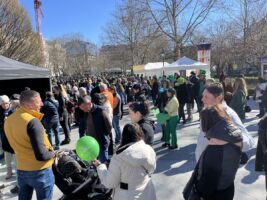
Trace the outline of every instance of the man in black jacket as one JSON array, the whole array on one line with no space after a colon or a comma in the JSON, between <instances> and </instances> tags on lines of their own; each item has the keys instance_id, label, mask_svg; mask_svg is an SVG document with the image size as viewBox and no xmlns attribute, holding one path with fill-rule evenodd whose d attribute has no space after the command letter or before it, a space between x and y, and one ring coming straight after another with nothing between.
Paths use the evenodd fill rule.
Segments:
<instances>
[{"instance_id":1,"label":"man in black jacket","mask_svg":"<svg viewBox=\"0 0 267 200\"><path fill-rule=\"evenodd\" d=\"M59 149L60 142L59 133L59 121L58 106L58 102L55 101L53 97L53 93L51 92L46 92L46 98L43 104L44 104L42 108L41 109L41 113L45 114L43 120L46 131L47 132L50 143L53 144L52 139L52 132L54 133L55 137L55 144L54 149L57 150Z\"/></svg>"},{"instance_id":2,"label":"man in black jacket","mask_svg":"<svg viewBox=\"0 0 267 200\"><path fill-rule=\"evenodd\" d=\"M201 100L199 96L200 84L199 80L196 76L196 73L194 71L191 71L190 75L191 74L189 79L190 81L193 85L193 99L196 101L197 107L198 112L200 112L202 108L201 107Z\"/></svg>"},{"instance_id":3,"label":"man in black jacket","mask_svg":"<svg viewBox=\"0 0 267 200\"><path fill-rule=\"evenodd\" d=\"M153 103L155 103L157 98L158 98L158 96L160 85L158 81L156 76L153 76L153 81L151 94Z\"/></svg>"},{"instance_id":4,"label":"man in black jacket","mask_svg":"<svg viewBox=\"0 0 267 200\"><path fill-rule=\"evenodd\" d=\"M186 81L184 77L180 76L180 74L176 73L175 74L176 81L175 79L174 83L174 87L176 91L177 98L179 102L179 118L183 120L184 125L186 122L185 116L184 109L185 104L188 103L188 96L186 84Z\"/></svg>"},{"instance_id":5,"label":"man in black jacket","mask_svg":"<svg viewBox=\"0 0 267 200\"><path fill-rule=\"evenodd\" d=\"M98 158L101 162L105 162L109 160L109 153L108 151L110 140L109 138L111 134L112 126L111 122L107 114L103 108L104 107L96 105L91 102L91 98L88 96L84 96L86 97L83 97L80 105L80 109L88 113L87 118L86 131L86 135L89 135L95 138L98 142L100 146L100 153Z\"/></svg>"}]
</instances>

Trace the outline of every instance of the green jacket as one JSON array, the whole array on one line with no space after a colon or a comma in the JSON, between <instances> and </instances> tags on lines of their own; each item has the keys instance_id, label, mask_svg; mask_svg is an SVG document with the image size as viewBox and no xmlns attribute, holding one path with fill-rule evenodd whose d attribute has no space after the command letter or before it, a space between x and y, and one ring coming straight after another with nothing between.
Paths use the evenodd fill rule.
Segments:
<instances>
[{"instance_id":1,"label":"green jacket","mask_svg":"<svg viewBox=\"0 0 267 200\"><path fill-rule=\"evenodd\" d=\"M247 104L246 96L244 92L245 91L239 90L237 90L233 95L232 99L230 103L230 107L237 113L241 120L244 119L245 119L245 107Z\"/></svg>"}]
</instances>

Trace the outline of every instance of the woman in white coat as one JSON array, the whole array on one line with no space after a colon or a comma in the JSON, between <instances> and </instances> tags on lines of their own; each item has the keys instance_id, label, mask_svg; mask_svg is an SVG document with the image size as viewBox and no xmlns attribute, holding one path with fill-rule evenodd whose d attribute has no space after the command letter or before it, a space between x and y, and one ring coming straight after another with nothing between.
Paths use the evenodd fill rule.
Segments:
<instances>
[{"instance_id":1,"label":"woman in white coat","mask_svg":"<svg viewBox=\"0 0 267 200\"><path fill-rule=\"evenodd\" d=\"M113 194L114 200L156 200L156 196L154 186L151 179L150 174L155 170L156 166L156 155L154 151L151 146L146 144L143 140L143 133L141 128L137 123L134 123L125 125L122 134L122 140L120 146L112 158L108 170L105 164L101 164L97 159L92 163L97 167L97 171L102 184L109 188L114 189Z\"/></svg>"}]
</instances>

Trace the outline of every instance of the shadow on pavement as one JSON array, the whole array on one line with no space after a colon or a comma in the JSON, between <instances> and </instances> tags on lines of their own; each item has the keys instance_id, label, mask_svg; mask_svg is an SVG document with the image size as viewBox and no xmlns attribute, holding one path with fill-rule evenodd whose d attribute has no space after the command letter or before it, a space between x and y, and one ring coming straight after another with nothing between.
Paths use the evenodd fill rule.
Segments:
<instances>
[{"instance_id":1,"label":"shadow on pavement","mask_svg":"<svg viewBox=\"0 0 267 200\"><path fill-rule=\"evenodd\" d=\"M159 165L158 166L155 173L159 173L163 172L165 175L170 176L188 172L192 170L193 170L194 167L196 163L195 160L195 156L194 151L195 153L196 144L191 144L186 146L179 149L174 150L170 150L166 148L156 148L155 151L157 152L158 160L161 164ZM162 156L158 156L160 155L162 155Z\"/></svg>"},{"instance_id":2,"label":"shadow on pavement","mask_svg":"<svg viewBox=\"0 0 267 200\"><path fill-rule=\"evenodd\" d=\"M195 121L191 122L188 122L184 124L180 123L181 124L177 124L176 130L179 130L193 126L194 126L200 123L200 121ZM160 133L162 133L162 126L158 123L154 124L156 125L155 128L155 134Z\"/></svg>"},{"instance_id":3,"label":"shadow on pavement","mask_svg":"<svg viewBox=\"0 0 267 200\"><path fill-rule=\"evenodd\" d=\"M246 123L256 120L260 119L256 117L251 117L253 118L246 118L243 120L241 121L244 123Z\"/></svg>"},{"instance_id":4,"label":"shadow on pavement","mask_svg":"<svg viewBox=\"0 0 267 200\"><path fill-rule=\"evenodd\" d=\"M248 175L243 177L241 180L242 183L247 184L251 184L255 182L256 182L260 175L264 175L264 172L256 172L255 169L255 158L251 159L250 159L247 164L246 164L244 168L248 171L249 171L249 174ZM249 157L254 156L256 153L256 148L252 148L254 149L249 150L247 153Z\"/></svg>"},{"instance_id":5,"label":"shadow on pavement","mask_svg":"<svg viewBox=\"0 0 267 200\"><path fill-rule=\"evenodd\" d=\"M255 158L252 159L246 164L245 169L249 171L249 174L246 176L242 178L241 182L245 184L250 184L254 183L258 179L260 175L264 175L264 172L255 172Z\"/></svg>"},{"instance_id":6,"label":"shadow on pavement","mask_svg":"<svg viewBox=\"0 0 267 200\"><path fill-rule=\"evenodd\" d=\"M257 133L258 129L258 124L256 123L254 124L253 124L246 126L246 129L250 132L256 131Z\"/></svg>"}]
</instances>

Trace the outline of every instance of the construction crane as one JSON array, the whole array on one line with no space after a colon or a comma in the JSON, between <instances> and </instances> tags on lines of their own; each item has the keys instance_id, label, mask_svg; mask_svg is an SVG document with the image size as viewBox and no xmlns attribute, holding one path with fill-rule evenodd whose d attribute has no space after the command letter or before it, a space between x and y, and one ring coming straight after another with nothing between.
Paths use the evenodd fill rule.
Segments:
<instances>
[{"instance_id":1,"label":"construction crane","mask_svg":"<svg viewBox=\"0 0 267 200\"><path fill-rule=\"evenodd\" d=\"M41 16L43 16L43 14L41 8L42 3L41 0L34 0L35 17L36 23L36 27L38 35L40 48L41 49L41 53L43 58L43 62L45 62L44 44L42 33L41 26ZM42 63L43 65L45 64L43 63Z\"/></svg>"},{"instance_id":2,"label":"construction crane","mask_svg":"<svg viewBox=\"0 0 267 200\"><path fill-rule=\"evenodd\" d=\"M36 23L36 28L39 35L42 35L41 28L41 21L40 19L42 15L43 17L43 14L41 8L41 4L42 6L41 0L34 0L35 17Z\"/></svg>"}]
</instances>

